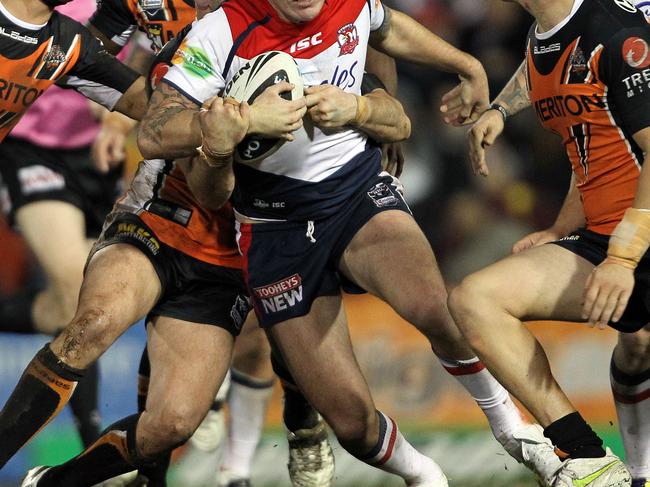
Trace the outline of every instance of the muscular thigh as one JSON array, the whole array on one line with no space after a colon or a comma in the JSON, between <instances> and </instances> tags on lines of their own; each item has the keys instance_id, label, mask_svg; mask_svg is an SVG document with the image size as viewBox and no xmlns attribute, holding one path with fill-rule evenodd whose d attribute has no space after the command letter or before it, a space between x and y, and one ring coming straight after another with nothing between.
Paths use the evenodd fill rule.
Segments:
<instances>
[{"instance_id":1,"label":"muscular thigh","mask_svg":"<svg viewBox=\"0 0 650 487\"><path fill-rule=\"evenodd\" d=\"M148 348L151 370L146 409L150 413L161 420L182 417L197 427L209 409L230 365L234 338L226 329L213 325L192 323L169 317L160 316L152 319L148 326Z\"/></svg>"},{"instance_id":2,"label":"muscular thigh","mask_svg":"<svg viewBox=\"0 0 650 487\"><path fill-rule=\"evenodd\" d=\"M365 224L352 240L344 252L340 262L340 269L350 280L393 305L398 311L416 298L445 294L444 284L432 250L426 238L412 216L402 211L388 211L377 214Z\"/></svg>"},{"instance_id":3,"label":"muscular thigh","mask_svg":"<svg viewBox=\"0 0 650 487\"><path fill-rule=\"evenodd\" d=\"M513 316L523 320L546 319L576 321L582 321L581 314L584 288L586 281L594 266L583 258L564 248L554 244L546 244L508 257L465 278L480 295L506 311Z\"/></svg>"}]
</instances>

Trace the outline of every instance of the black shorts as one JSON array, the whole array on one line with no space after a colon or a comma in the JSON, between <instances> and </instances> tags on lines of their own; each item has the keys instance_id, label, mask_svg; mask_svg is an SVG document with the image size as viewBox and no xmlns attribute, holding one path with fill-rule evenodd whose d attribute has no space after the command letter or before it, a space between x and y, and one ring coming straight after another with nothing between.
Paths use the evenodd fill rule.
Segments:
<instances>
[{"instance_id":1,"label":"black shorts","mask_svg":"<svg viewBox=\"0 0 650 487\"><path fill-rule=\"evenodd\" d=\"M137 216L130 213L119 212L109 215L105 228L91 252L89 259L99 250L114 244L122 243L133 245L142 251L150 260L161 282L161 297L149 314L149 317L163 316L200 324L214 325L225 329L234 336L238 335L250 310L250 301L246 292L241 270L207 263L187 255L161 242L150 228Z\"/></svg>"},{"instance_id":2,"label":"black shorts","mask_svg":"<svg viewBox=\"0 0 650 487\"><path fill-rule=\"evenodd\" d=\"M366 292L339 274L339 263L345 249L356 234L374 215L393 209L412 214L403 197L399 181L385 172L371 178L357 194L353 196L341 212L325 219L308 222L285 222L238 225L239 246L244 258L244 272L252 302L261 326L268 327L281 322L308 314L315 299L320 296L339 295L342 289L348 292L361 293Z\"/></svg>"},{"instance_id":3,"label":"black shorts","mask_svg":"<svg viewBox=\"0 0 650 487\"><path fill-rule=\"evenodd\" d=\"M619 331L627 333L634 333L646 326L650 321L650 254L646 253L635 270L635 286L625 311L618 323L610 322L609 326ZM584 258L596 266L603 262L607 255L609 236L584 229L580 229L564 238L552 243L560 246Z\"/></svg>"},{"instance_id":4,"label":"black shorts","mask_svg":"<svg viewBox=\"0 0 650 487\"><path fill-rule=\"evenodd\" d=\"M2 208L13 226L16 210L28 204L40 201L60 201L69 203L78 208L84 213L87 237L95 238L100 234L103 222L121 191L121 182L122 168L115 168L107 174L99 173L94 167L89 147L71 150L47 149L17 138L7 137L0 145L0 175L8 197Z\"/></svg>"}]
</instances>

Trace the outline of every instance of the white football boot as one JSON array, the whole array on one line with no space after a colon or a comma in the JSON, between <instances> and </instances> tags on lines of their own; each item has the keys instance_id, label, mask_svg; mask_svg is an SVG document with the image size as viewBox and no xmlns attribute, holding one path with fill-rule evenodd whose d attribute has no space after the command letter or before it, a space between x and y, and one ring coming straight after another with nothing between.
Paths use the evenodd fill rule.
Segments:
<instances>
[{"instance_id":1,"label":"white football boot","mask_svg":"<svg viewBox=\"0 0 650 487\"><path fill-rule=\"evenodd\" d=\"M605 457L599 458L586 458L570 459L563 462L563 466L557 474L553 487L631 487L632 482L630 473L623 462L607 448Z\"/></svg>"},{"instance_id":2,"label":"white football boot","mask_svg":"<svg viewBox=\"0 0 650 487\"><path fill-rule=\"evenodd\" d=\"M288 471L293 487L331 487L335 470L335 462L325 423L321 418L317 425L310 429L302 429L295 432L288 431L289 455Z\"/></svg>"},{"instance_id":3,"label":"white football boot","mask_svg":"<svg viewBox=\"0 0 650 487\"><path fill-rule=\"evenodd\" d=\"M518 449L515 451L507 451L510 455L517 459L537 475L539 479L545 487L552 486L558 472L563 467L563 463L555 453L554 448L550 440L544 436L542 427L537 424L528 424L513 433L513 439L517 441Z\"/></svg>"}]
</instances>

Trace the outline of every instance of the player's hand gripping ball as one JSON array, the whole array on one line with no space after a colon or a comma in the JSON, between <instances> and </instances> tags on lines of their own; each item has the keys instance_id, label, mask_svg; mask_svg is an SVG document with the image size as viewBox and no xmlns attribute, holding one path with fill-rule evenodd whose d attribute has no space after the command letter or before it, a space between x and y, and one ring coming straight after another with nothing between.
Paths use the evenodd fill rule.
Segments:
<instances>
[{"instance_id":1,"label":"player's hand gripping ball","mask_svg":"<svg viewBox=\"0 0 650 487\"><path fill-rule=\"evenodd\" d=\"M272 123L267 117L267 123L261 123L260 133L279 132L289 132L302 126L302 117L305 112L304 103L297 100L304 100L304 87L302 78L295 60L288 54L277 51L269 51L255 57L246 63L226 86L223 93L224 98L229 97L241 102L245 101L253 107L255 101L269 88L277 86L278 96L287 101L296 101L295 105L286 103L278 108L278 112L274 111L266 115L273 115L278 125L283 127L271 127ZM253 134L246 137L237 147L234 154L234 158L237 162L246 163L251 163L259 161L269 156L278 150L288 140L292 140L290 136L271 138ZM292 113L283 114L282 110Z\"/></svg>"}]
</instances>

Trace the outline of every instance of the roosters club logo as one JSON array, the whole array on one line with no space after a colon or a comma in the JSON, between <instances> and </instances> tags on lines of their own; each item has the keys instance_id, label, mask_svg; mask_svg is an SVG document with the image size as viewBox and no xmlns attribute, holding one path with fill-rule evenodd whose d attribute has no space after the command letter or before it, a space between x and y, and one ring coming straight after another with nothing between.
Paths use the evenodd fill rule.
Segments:
<instances>
[{"instance_id":1,"label":"roosters club logo","mask_svg":"<svg viewBox=\"0 0 650 487\"><path fill-rule=\"evenodd\" d=\"M339 29L338 34L338 43L340 48L340 52L339 56L350 54L352 54L356 48L359 44L359 38L356 26L352 23L350 23Z\"/></svg>"},{"instance_id":2,"label":"roosters club logo","mask_svg":"<svg viewBox=\"0 0 650 487\"><path fill-rule=\"evenodd\" d=\"M650 47L646 41L638 37L630 37L624 41L622 48L622 54L627 64L633 68L642 69L650 66Z\"/></svg>"}]
</instances>

